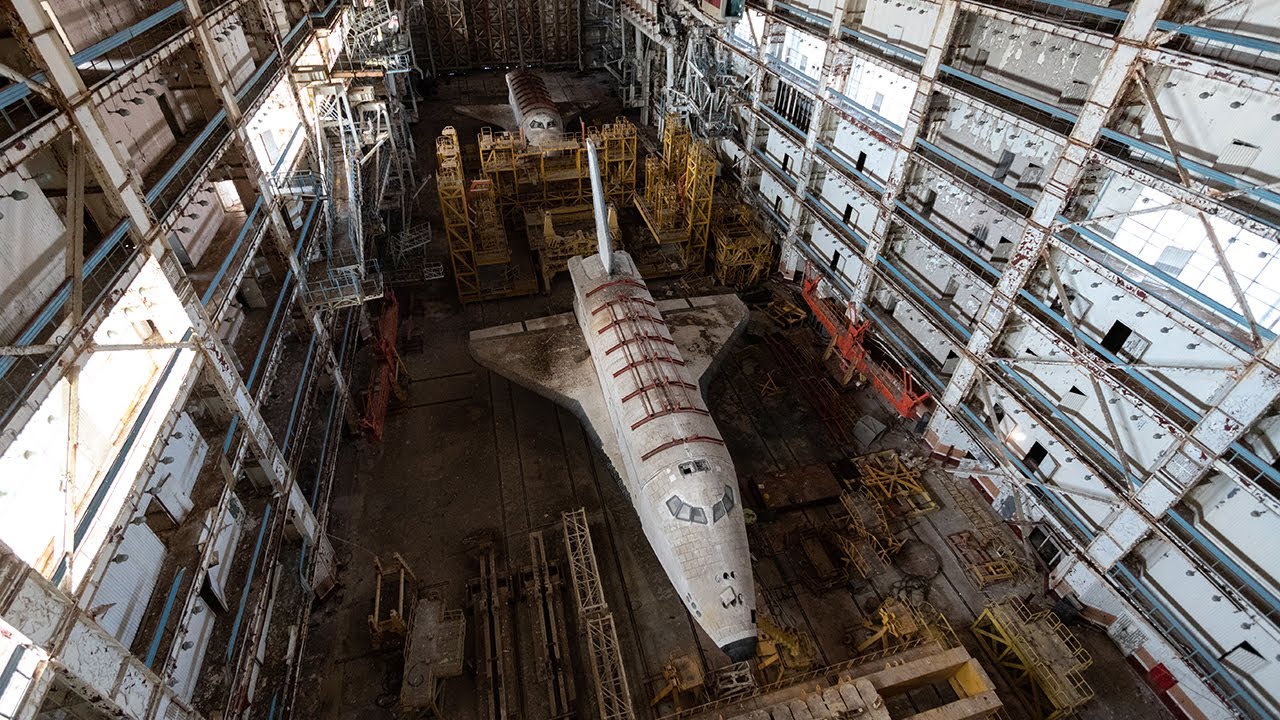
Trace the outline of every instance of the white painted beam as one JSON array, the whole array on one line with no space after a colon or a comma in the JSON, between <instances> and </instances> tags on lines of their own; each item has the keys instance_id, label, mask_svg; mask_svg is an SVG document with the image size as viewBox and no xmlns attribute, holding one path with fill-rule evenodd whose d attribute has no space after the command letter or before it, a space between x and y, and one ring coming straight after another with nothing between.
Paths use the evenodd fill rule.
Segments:
<instances>
[{"instance_id":1,"label":"white painted beam","mask_svg":"<svg viewBox=\"0 0 1280 720\"><path fill-rule=\"evenodd\" d=\"M14 554L6 544L0 544L0 617L28 638L48 662L36 687L30 690L22 711L33 716L53 679L52 668L70 686L108 716L144 720L163 718L175 706L193 720L199 717L155 674L72 600Z\"/></svg>"}]
</instances>

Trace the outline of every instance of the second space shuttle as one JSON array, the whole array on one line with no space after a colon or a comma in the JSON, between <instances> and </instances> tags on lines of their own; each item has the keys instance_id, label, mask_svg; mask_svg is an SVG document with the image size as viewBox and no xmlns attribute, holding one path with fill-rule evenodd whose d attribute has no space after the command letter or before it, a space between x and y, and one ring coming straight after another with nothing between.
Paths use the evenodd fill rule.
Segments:
<instances>
[{"instance_id":1,"label":"second space shuttle","mask_svg":"<svg viewBox=\"0 0 1280 720\"><path fill-rule=\"evenodd\" d=\"M755 655L757 635L753 576L739 489L733 462L703 397L709 375L723 349L745 327L747 308L734 294L655 302L629 254L611 249L595 147L588 146L600 253L568 261L575 294L573 312L471 332L471 354L480 364L572 410L597 439L627 493L649 543L686 608L699 626L736 663Z\"/></svg>"}]
</instances>

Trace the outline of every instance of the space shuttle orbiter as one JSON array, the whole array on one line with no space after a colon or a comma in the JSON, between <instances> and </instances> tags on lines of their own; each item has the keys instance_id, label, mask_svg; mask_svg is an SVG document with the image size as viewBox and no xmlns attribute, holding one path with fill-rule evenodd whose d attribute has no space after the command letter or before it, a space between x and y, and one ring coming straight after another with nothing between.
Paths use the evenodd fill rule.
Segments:
<instances>
[{"instance_id":1,"label":"space shuttle orbiter","mask_svg":"<svg viewBox=\"0 0 1280 720\"><path fill-rule=\"evenodd\" d=\"M734 294L655 302L629 254L611 249L595 146L589 146L600 253L568 261L575 293L574 312L475 331L469 336L472 355L480 364L571 409L598 440L627 493L650 544L675 589L699 626L735 662L754 657L757 636L754 589L748 544L736 473L729 453L703 398L708 378L725 346L744 328L747 307Z\"/></svg>"}]
</instances>

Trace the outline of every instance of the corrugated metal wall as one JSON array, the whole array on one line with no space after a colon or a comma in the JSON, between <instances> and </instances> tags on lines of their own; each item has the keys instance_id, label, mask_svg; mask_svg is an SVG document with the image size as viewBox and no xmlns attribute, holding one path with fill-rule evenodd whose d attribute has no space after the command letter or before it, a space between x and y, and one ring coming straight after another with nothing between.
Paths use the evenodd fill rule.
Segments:
<instances>
[{"instance_id":1,"label":"corrugated metal wall","mask_svg":"<svg viewBox=\"0 0 1280 720\"><path fill-rule=\"evenodd\" d=\"M109 563L100 586L93 598L91 609L103 608L98 615L98 623L127 647L131 645L140 627L147 604L155 588L166 553L166 547L145 524L128 526L123 539L114 557Z\"/></svg>"}]
</instances>

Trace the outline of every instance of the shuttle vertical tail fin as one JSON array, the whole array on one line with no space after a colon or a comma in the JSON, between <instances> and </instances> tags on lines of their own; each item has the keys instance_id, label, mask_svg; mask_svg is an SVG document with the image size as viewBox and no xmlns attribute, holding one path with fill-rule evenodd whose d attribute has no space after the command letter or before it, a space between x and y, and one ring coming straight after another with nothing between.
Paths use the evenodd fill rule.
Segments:
<instances>
[{"instance_id":1,"label":"shuttle vertical tail fin","mask_svg":"<svg viewBox=\"0 0 1280 720\"><path fill-rule=\"evenodd\" d=\"M607 209L597 148L593 140L587 139L587 146L592 193L599 254L604 268L607 274L612 274L612 251Z\"/></svg>"}]
</instances>

